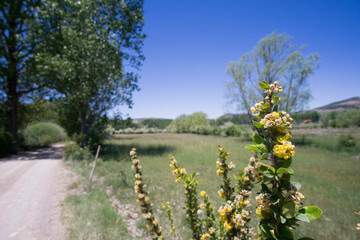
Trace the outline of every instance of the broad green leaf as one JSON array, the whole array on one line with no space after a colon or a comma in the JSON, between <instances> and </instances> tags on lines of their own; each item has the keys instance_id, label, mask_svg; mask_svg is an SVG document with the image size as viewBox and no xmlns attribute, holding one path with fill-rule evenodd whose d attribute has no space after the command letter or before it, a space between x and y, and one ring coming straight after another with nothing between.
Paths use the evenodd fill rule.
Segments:
<instances>
[{"instance_id":1,"label":"broad green leaf","mask_svg":"<svg viewBox=\"0 0 360 240\"><path fill-rule=\"evenodd\" d=\"M255 133L253 133L252 139L254 143L259 145L259 144L263 143L263 139L259 134Z\"/></svg>"},{"instance_id":2,"label":"broad green leaf","mask_svg":"<svg viewBox=\"0 0 360 240\"><path fill-rule=\"evenodd\" d=\"M298 207L295 203L291 202L286 202L283 206L283 216L287 218L288 219L293 218L297 213L298 215Z\"/></svg>"},{"instance_id":3,"label":"broad green leaf","mask_svg":"<svg viewBox=\"0 0 360 240\"><path fill-rule=\"evenodd\" d=\"M280 225L279 228L279 235L281 236L279 236L281 240L290 240L295 239L295 237L291 230L286 226L284 225Z\"/></svg>"},{"instance_id":4,"label":"broad green leaf","mask_svg":"<svg viewBox=\"0 0 360 240\"><path fill-rule=\"evenodd\" d=\"M259 83L260 88L265 89L263 90L269 89L269 86L267 82L263 81Z\"/></svg>"},{"instance_id":5,"label":"broad green leaf","mask_svg":"<svg viewBox=\"0 0 360 240\"><path fill-rule=\"evenodd\" d=\"M280 219L282 224L284 224L286 222L286 218L284 218L284 217L280 215Z\"/></svg>"},{"instance_id":6,"label":"broad green leaf","mask_svg":"<svg viewBox=\"0 0 360 240\"><path fill-rule=\"evenodd\" d=\"M304 206L306 207L301 208L305 210L305 213L304 213L309 220L312 221L318 219L322 214L322 212L320 208L316 206Z\"/></svg>"},{"instance_id":7,"label":"broad green leaf","mask_svg":"<svg viewBox=\"0 0 360 240\"><path fill-rule=\"evenodd\" d=\"M277 170L277 174L288 173L288 174L292 174L295 172L291 169L283 168L282 167Z\"/></svg>"},{"instance_id":8,"label":"broad green leaf","mask_svg":"<svg viewBox=\"0 0 360 240\"><path fill-rule=\"evenodd\" d=\"M261 165L265 167L270 170L271 170L271 172L275 173L276 169L275 171L275 168L269 165L265 164L261 162L258 162L260 166Z\"/></svg>"},{"instance_id":9,"label":"broad green leaf","mask_svg":"<svg viewBox=\"0 0 360 240\"><path fill-rule=\"evenodd\" d=\"M295 219L300 220L298 221L310 222L306 215L304 214L300 214L296 216Z\"/></svg>"},{"instance_id":10,"label":"broad green leaf","mask_svg":"<svg viewBox=\"0 0 360 240\"><path fill-rule=\"evenodd\" d=\"M254 145L246 145L245 147L248 149L261 153L261 152L260 148Z\"/></svg>"},{"instance_id":11,"label":"broad green leaf","mask_svg":"<svg viewBox=\"0 0 360 240\"><path fill-rule=\"evenodd\" d=\"M253 120L252 122L255 127L258 128L263 128L263 124L260 123Z\"/></svg>"}]
</instances>

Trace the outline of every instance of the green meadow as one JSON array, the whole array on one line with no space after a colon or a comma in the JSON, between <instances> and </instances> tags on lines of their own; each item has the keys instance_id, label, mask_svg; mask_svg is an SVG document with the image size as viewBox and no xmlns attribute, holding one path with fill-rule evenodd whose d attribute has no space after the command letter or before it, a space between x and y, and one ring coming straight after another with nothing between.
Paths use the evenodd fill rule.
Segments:
<instances>
[{"instance_id":1,"label":"green meadow","mask_svg":"<svg viewBox=\"0 0 360 240\"><path fill-rule=\"evenodd\" d=\"M228 160L237 164L234 173L246 166L252 154L250 150L245 149L247 141L237 138L188 134L134 134L132 135L115 135L103 145L95 172L95 176L91 188L88 183L91 166L90 162L70 161L66 162L82 176L73 187L86 194L70 195L65 202L66 209L73 213L70 219L69 229L71 233L70 239L86 238L90 236L101 236L104 239L132 239L128 232L123 234L125 223L124 217L114 217L115 210L109 210L110 201L105 201L97 195L104 195L109 199L114 195L123 205L132 204L138 213L137 228L143 230L143 240L147 235L145 223L140 213L140 207L136 202L136 195L133 190L133 184L134 180L129 153L132 147L136 147L138 157L141 163L144 176L143 181L147 184L157 217L167 239L173 239L168 232L168 221L165 213L161 208L161 204L168 201L172 203L178 239L190 239L190 234L183 216L184 189L181 182L176 183L169 166L169 154L173 154L177 160L188 173L197 172L197 177L200 181L199 191L206 190L217 209L222 202L217 192L222 180L216 175L217 145L223 146L231 155ZM305 195L304 205L315 205L321 208L323 213L319 219L310 223L303 223L296 232L297 238L307 236L317 239L358 239L359 235L355 228L360 219L355 213L360 211L360 161L353 152L338 152L316 147L303 145L297 147L292 167L295 172L293 179L302 184L301 192ZM89 216L84 218L84 204L98 204L96 199L100 199L105 206L90 209L86 212ZM90 219L96 219L97 225L105 228L97 227L88 232L81 230L84 225L89 224ZM252 224L256 227L255 203L251 205L255 220ZM113 190L111 195L106 195L105 190L110 188ZM112 235L107 236L105 231L111 231ZM109 215L113 222L105 216ZM99 221L108 221L100 224ZM256 195L254 191L252 198Z\"/></svg>"}]
</instances>

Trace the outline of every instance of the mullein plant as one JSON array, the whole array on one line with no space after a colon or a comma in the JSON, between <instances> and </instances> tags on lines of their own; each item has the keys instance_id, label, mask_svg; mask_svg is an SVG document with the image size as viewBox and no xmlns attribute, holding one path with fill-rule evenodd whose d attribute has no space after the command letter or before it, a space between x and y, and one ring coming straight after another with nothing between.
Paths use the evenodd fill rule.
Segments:
<instances>
[{"instance_id":1,"label":"mullein plant","mask_svg":"<svg viewBox=\"0 0 360 240\"><path fill-rule=\"evenodd\" d=\"M134 190L137 195L138 193L138 197L137 201L141 206L141 213L144 214L146 220L146 224L147 228L149 228L152 239L155 239L160 240L164 239L162 235L162 229L159 225L157 220L156 220L152 210L153 205L150 200L149 191L146 191L146 184L143 183L142 178L142 173L141 168L142 168L138 159L137 158L136 154L136 150L137 149L133 148L130 153L131 159L133 163L132 169L135 173L135 183Z\"/></svg>"},{"instance_id":2,"label":"mullein plant","mask_svg":"<svg viewBox=\"0 0 360 240\"><path fill-rule=\"evenodd\" d=\"M258 162L263 176L259 182L262 188L256 198L256 213L259 217L258 229L260 234L259 239L295 239L293 231L298 225L299 221L309 222L318 219L322 213L318 207L314 206L303 206L304 195L299 192L301 185L290 180L295 171L290 168L295 151L295 147L291 142L291 137L292 119L289 114L283 111L278 111L278 104L281 100L277 93L282 93L283 89L276 81L272 84L264 82L259 83L260 88L264 90L264 97L262 101L251 108L253 115L261 121L253 121L253 125L257 128L257 133L253 133L253 139L254 145L248 145L247 148L256 152L261 156ZM301 238L304 239L312 239L310 238Z\"/></svg>"}]
</instances>

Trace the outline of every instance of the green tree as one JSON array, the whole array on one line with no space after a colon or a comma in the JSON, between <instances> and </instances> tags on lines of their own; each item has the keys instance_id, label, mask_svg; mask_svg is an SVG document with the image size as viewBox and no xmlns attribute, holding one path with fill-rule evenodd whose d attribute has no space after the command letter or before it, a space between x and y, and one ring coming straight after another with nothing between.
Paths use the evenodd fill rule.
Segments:
<instances>
[{"instance_id":1,"label":"green tree","mask_svg":"<svg viewBox=\"0 0 360 240\"><path fill-rule=\"evenodd\" d=\"M38 76L34 68L35 65L34 58L41 48L47 44L47 37L51 29L42 18L41 12L45 12L46 5L42 4L40 0L1 0L0 3L0 102L5 103L0 110L0 115L5 119L6 131L12 134L14 141L18 143L18 106L21 99L25 97L30 93L40 89L45 86L44 82Z\"/></svg>"},{"instance_id":2,"label":"green tree","mask_svg":"<svg viewBox=\"0 0 360 240\"><path fill-rule=\"evenodd\" d=\"M230 62L226 71L232 79L227 84L227 95L230 104L235 104L238 110L246 110L249 116L251 113L250 108L256 101L260 101L263 97L263 93L255 88L259 82L264 81L271 84L277 81L286 89L286 94L282 98L281 104L280 108L288 112L302 110L311 97L310 91L307 87L307 79L314 71L318 66L319 54L312 54L308 56L304 56L302 51L305 47L297 47L291 43L292 38L286 34L280 34L274 31L259 41L252 51L243 55L238 62Z\"/></svg>"},{"instance_id":3,"label":"green tree","mask_svg":"<svg viewBox=\"0 0 360 240\"><path fill-rule=\"evenodd\" d=\"M174 131L180 133L191 133L189 132L195 133L198 126L210 126L210 121L205 113L197 112L194 113L190 115L189 115L187 115L183 114L178 117L167 126L167 131L174 132Z\"/></svg>"},{"instance_id":4,"label":"green tree","mask_svg":"<svg viewBox=\"0 0 360 240\"><path fill-rule=\"evenodd\" d=\"M131 69L138 70L144 57L141 53L141 49L145 35L141 32L144 23L143 12L143 0L128 0L124 1L108 0L97 1L93 0L83 0L81 1L73 1L59 2L57 9L59 18L57 32L60 37L57 41L63 47L58 55L53 55L46 52L39 55L37 61L42 62L45 67L41 70L51 80L53 88L57 90L65 107L72 111L64 110L64 116L69 116L68 120L73 122L67 124L69 132L81 135L81 144L85 145L94 140L94 134L103 132L107 118L106 114L110 109L119 104L132 105L132 92L138 89L137 82L139 77Z\"/></svg>"}]
</instances>

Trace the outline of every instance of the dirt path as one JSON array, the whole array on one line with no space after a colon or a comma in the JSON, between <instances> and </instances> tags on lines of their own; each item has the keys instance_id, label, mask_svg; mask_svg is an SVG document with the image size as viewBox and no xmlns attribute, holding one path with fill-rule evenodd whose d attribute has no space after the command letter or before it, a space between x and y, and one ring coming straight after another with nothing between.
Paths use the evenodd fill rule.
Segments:
<instances>
[{"instance_id":1,"label":"dirt path","mask_svg":"<svg viewBox=\"0 0 360 240\"><path fill-rule=\"evenodd\" d=\"M24 153L5 159L0 159L0 240L14 239L39 240L45 239L58 240L64 239L65 235L65 230L60 220L60 208L59 204L63 201L66 193L67 177L68 172L62 164L60 155L61 149L61 146L46 148L31 152Z\"/></svg>"}]
</instances>

